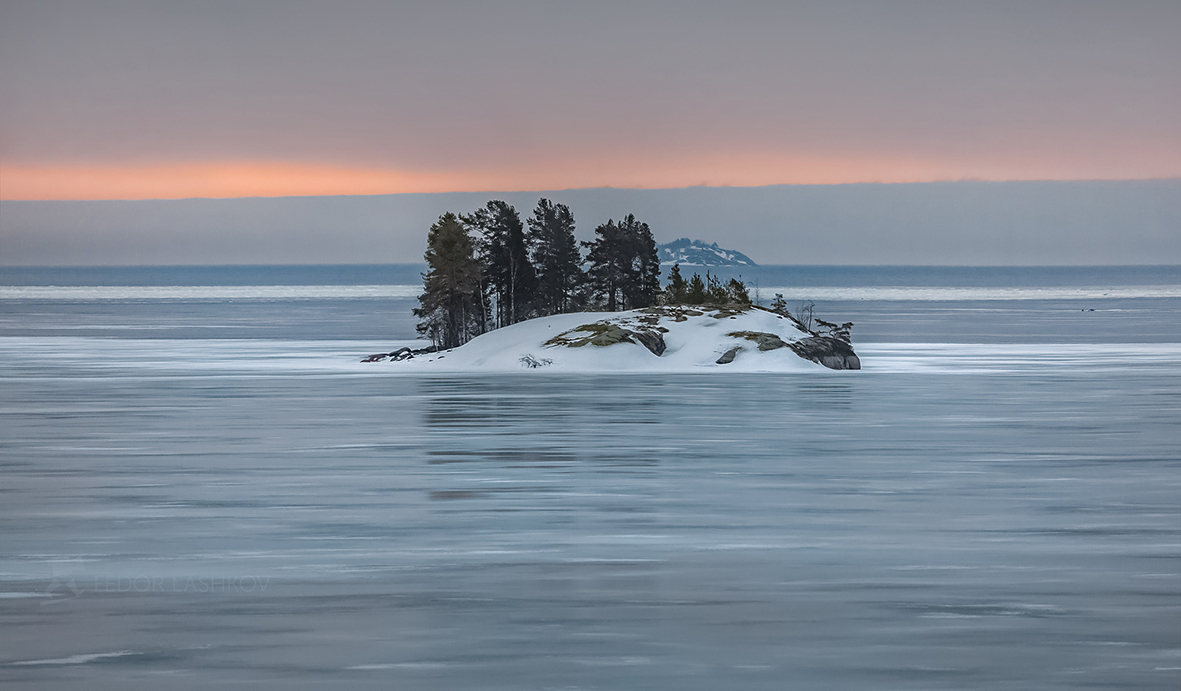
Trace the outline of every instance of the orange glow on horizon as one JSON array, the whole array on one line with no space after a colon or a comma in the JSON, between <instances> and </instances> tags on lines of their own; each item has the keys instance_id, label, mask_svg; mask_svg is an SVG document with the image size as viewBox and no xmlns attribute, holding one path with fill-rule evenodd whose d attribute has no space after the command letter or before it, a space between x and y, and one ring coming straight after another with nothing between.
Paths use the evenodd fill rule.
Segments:
<instances>
[{"instance_id":1,"label":"orange glow on horizon","mask_svg":"<svg viewBox=\"0 0 1181 691\"><path fill-rule=\"evenodd\" d=\"M1068 165L965 165L952 161L746 156L650 162L611 160L571 163L567 162L496 170L415 171L330 165L263 162L218 162L146 165L0 165L0 200L125 200L398 194L403 193L536 191L600 187L650 189L698 186L759 186L785 184L904 183L970 179L999 181L1024 180L1143 179L1149 177L1176 177L1176 173L1153 176L1130 170L1088 170Z\"/></svg>"}]
</instances>

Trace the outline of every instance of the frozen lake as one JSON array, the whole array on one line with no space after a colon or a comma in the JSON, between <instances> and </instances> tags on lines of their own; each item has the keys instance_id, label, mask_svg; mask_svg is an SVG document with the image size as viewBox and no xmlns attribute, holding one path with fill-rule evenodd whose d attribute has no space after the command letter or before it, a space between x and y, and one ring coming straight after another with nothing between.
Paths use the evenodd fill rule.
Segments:
<instances>
[{"instance_id":1,"label":"frozen lake","mask_svg":"<svg viewBox=\"0 0 1181 691\"><path fill-rule=\"evenodd\" d=\"M0 332L0 685L7 689L305 688L520 689L572 688L745 689L1176 689L1181 675L1181 345L1172 337L1180 298L1078 298L1117 314L1096 330L1088 308L1068 299L1027 298L982 323L969 302L848 302L879 328L875 339L855 343L866 369L798 375L398 376L392 366L362 366L355 358L409 335L402 321L387 333L342 337L370 306L371 297L236 302L61 298L9 299ZM902 306L933 325L922 344L885 329ZM1118 339L1112 322L1142 325L1157 337ZM326 314L320 330L296 339L286 313L305 327ZM1053 342L1037 335L1038 322L1066 334ZM172 338L144 337L150 324L164 324ZM223 327L243 314L245 339Z\"/></svg>"}]
</instances>

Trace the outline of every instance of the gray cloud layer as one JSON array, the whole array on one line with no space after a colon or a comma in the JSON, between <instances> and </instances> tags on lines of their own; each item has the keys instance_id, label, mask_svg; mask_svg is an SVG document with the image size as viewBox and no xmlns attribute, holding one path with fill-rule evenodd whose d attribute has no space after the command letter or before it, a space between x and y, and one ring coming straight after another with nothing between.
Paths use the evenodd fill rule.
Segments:
<instances>
[{"instance_id":1,"label":"gray cloud layer","mask_svg":"<svg viewBox=\"0 0 1181 691\"><path fill-rule=\"evenodd\" d=\"M64 202L0 201L0 265L270 264L293 263L393 263L421 261L427 227L444 211L468 212L491 198L506 199L526 216L541 195L571 206L582 236L589 239L595 225L630 212L650 224L660 243L686 235L738 249L761 263L834 264L1054 265L1059 264L1181 264L1181 180L1159 181L1077 182L945 183L649 190L593 189L550 192L417 194L359 197L314 197L201 200Z\"/></svg>"},{"instance_id":2,"label":"gray cloud layer","mask_svg":"<svg viewBox=\"0 0 1181 691\"><path fill-rule=\"evenodd\" d=\"M1057 160L1082 166L1103 165L1116 178L1167 152L1180 153L1181 4L1173 0L982 2L834 0L830 2L415 2L256 0L249 2L61 2L47 0L0 5L0 155L11 160L109 163L185 159L275 159L445 170L535 162L605 153L620 157L725 152L892 158L949 158L982 162Z\"/></svg>"}]
</instances>

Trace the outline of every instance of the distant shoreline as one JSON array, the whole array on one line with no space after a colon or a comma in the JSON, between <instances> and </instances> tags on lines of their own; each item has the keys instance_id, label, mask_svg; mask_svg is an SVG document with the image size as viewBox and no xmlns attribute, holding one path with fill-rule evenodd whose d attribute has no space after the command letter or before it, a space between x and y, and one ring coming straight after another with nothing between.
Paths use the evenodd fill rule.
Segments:
<instances>
[{"instance_id":1,"label":"distant shoreline","mask_svg":"<svg viewBox=\"0 0 1181 691\"><path fill-rule=\"evenodd\" d=\"M826 286L997 286L1003 278L1004 284L1017 286L1144 285L1181 285L1181 264L1138 264L1017 266L762 264L752 267L686 267L696 272L708 271L726 279L741 275L753 290L757 282L770 286L769 277L790 276L793 280L774 280L775 285ZM290 264L83 266L0 266L0 286L50 285L65 286L340 285L421 285L421 274L427 266L420 262L389 264ZM672 266L661 265L665 273Z\"/></svg>"}]
</instances>

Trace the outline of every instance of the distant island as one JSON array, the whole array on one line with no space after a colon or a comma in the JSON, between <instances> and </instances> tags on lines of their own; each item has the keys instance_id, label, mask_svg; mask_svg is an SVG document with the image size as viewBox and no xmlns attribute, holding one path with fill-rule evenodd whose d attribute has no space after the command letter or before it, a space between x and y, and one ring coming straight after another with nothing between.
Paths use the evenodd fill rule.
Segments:
<instances>
[{"instance_id":1,"label":"distant island","mask_svg":"<svg viewBox=\"0 0 1181 691\"><path fill-rule=\"evenodd\" d=\"M747 256L738 251L721 248L715 243L708 244L700 240L691 240L687 238L682 238L658 246L659 258L662 264L679 264L683 266L699 267L746 266L757 266L757 264Z\"/></svg>"},{"instance_id":2,"label":"distant island","mask_svg":"<svg viewBox=\"0 0 1181 691\"><path fill-rule=\"evenodd\" d=\"M648 225L629 213L596 226L593 241L576 242L574 216L567 206L543 198L525 221L511 204L496 199L468 214L444 213L428 231L423 293L415 310L418 332L431 341L431 347L373 354L365 362L418 359L418 363L442 361L465 368L516 366L595 370L676 368L740 364L727 368L782 369L785 352L833 369L861 369L849 337L853 323L833 324L813 317L810 304L804 314L792 315L779 294L768 308L754 303L740 278L724 281L713 274L684 276L679 266L755 266L744 254L684 238L658 248ZM664 286L661 281L662 253L672 265Z\"/></svg>"}]
</instances>

